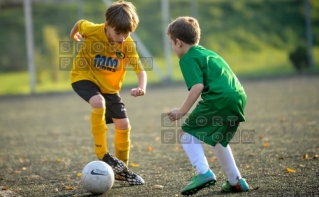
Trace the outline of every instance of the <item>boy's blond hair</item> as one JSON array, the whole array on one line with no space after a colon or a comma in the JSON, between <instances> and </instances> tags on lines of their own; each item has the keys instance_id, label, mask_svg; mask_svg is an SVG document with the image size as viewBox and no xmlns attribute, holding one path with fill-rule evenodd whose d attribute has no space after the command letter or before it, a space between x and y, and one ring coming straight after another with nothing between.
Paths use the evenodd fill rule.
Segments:
<instances>
[{"instance_id":1,"label":"boy's blond hair","mask_svg":"<svg viewBox=\"0 0 319 197\"><path fill-rule=\"evenodd\" d=\"M198 21L195 18L187 16L181 16L183 17L179 17L170 23L167 30L167 33L175 43L177 38L178 39L182 41L187 44L198 44L200 39L200 29Z\"/></svg>"},{"instance_id":2,"label":"boy's blond hair","mask_svg":"<svg viewBox=\"0 0 319 197\"><path fill-rule=\"evenodd\" d=\"M115 28L115 32L116 31L120 33L127 33L134 32L138 25L139 21L135 6L130 2L122 1L117 1L119 2L114 2L106 11L105 15L106 23L111 27Z\"/></svg>"}]
</instances>

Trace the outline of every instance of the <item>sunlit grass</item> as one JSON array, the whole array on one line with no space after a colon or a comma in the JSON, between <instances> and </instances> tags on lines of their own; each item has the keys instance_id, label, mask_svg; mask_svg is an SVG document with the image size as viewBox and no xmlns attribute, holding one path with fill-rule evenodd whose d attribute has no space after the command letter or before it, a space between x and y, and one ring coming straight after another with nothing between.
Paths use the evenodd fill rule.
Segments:
<instances>
[{"instance_id":1,"label":"sunlit grass","mask_svg":"<svg viewBox=\"0 0 319 197\"><path fill-rule=\"evenodd\" d=\"M18 72L14 73L1 73L0 76L0 85L1 83L0 91L0 95L11 94L27 94L30 92L30 88L29 83L30 85L28 72Z\"/></svg>"},{"instance_id":2,"label":"sunlit grass","mask_svg":"<svg viewBox=\"0 0 319 197\"><path fill-rule=\"evenodd\" d=\"M239 54L234 55L227 53L222 55L226 61L235 73L239 76L248 76L252 75L259 76L275 75L286 74L295 72L293 67L289 61L287 52L273 49L266 52L268 53L256 52L247 52Z\"/></svg>"},{"instance_id":3,"label":"sunlit grass","mask_svg":"<svg viewBox=\"0 0 319 197\"><path fill-rule=\"evenodd\" d=\"M225 52L220 54L227 62L237 76L242 77L261 77L296 73L287 57L287 52L274 49L270 49L265 52L243 52L235 54ZM28 72L18 72L16 73L0 73L0 80L1 86L0 91L0 95L17 94L30 94L30 81ZM160 77L166 78L168 70L172 71L171 77L173 81L182 81L183 77L180 70L177 57L172 53L171 60L171 68L166 67L165 59L161 58L153 58L153 68L147 71L148 79L148 84L158 83L161 81ZM36 93L72 91L69 78L69 72L59 72L58 82L53 83L49 76L49 73L42 74L41 78L45 79L36 85ZM128 71L123 83L123 87L130 86L137 86L137 77L134 71ZM319 47L315 47L313 55L315 66L315 71L319 73Z\"/></svg>"}]
</instances>

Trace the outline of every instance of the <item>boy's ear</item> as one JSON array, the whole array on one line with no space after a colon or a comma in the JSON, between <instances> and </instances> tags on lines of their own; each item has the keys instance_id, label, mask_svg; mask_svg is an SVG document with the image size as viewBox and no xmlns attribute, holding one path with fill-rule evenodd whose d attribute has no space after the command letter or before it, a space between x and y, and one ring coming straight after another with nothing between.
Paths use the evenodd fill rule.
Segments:
<instances>
[{"instance_id":1,"label":"boy's ear","mask_svg":"<svg viewBox=\"0 0 319 197\"><path fill-rule=\"evenodd\" d=\"M176 45L180 47L182 46L182 44L181 40L177 39L176 40Z\"/></svg>"}]
</instances>

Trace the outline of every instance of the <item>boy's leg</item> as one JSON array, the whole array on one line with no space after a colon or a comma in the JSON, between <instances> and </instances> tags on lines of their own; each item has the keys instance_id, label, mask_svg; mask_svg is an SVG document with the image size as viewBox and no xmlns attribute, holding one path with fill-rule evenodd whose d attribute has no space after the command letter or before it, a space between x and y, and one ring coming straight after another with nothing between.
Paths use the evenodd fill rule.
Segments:
<instances>
[{"instance_id":1,"label":"boy's leg","mask_svg":"<svg viewBox=\"0 0 319 197\"><path fill-rule=\"evenodd\" d=\"M229 145L228 145L224 148L221 144L217 143L215 147L213 147L213 151L221 167L225 173L228 178L228 179L224 184L223 182L222 189L225 191L237 191L235 192L244 191L248 191L249 187L246 181L242 178L240 173L236 165L236 163Z\"/></svg>"},{"instance_id":2,"label":"boy's leg","mask_svg":"<svg viewBox=\"0 0 319 197\"><path fill-rule=\"evenodd\" d=\"M219 143L218 142L214 148L213 146L213 151L222 169L226 174L226 175L228 178L229 183L235 185L241 177L241 175L237 167L231 150L229 145L226 146L228 147L224 147Z\"/></svg>"},{"instance_id":3,"label":"boy's leg","mask_svg":"<svg viewBox=\"0 0 319 197\"><path fill-rule=\"evenodd\" d=\"M90 104L93 109L91 113L91 125L92 129L91 131L93 135L94 143L94 149L97 156L100 160L104 157L107 152L108 154L106 134L108 127L106 126L105 115L106 110L105 105L105 100L102 95L98 94L99 95L92 96L89 101Z\"/></svg>"},{"instance_id":4,"label":"boy's leg","mask_svg":"<svg viewBox=\"0 0 319 197\"><path fill-rule=\"evenodd\" d=\"M105 110L106 112L105 104L105 100L101 94L99 88L96 84L91 81L87 80L80 80L82 81L73 82L72 87L77 94L83 99L90 104L92 108L91 115L91 132L93 136L94 142L94 149L96 154L99 159L102 159L104 156L108 151L106 141L106 136L107 128L105 120Z\"/></svg>"},{"instance_id":5,"label":"boy's leg","mask_svg":"<svg viewBox=\"0 0 319 197\"><path fill-rule=\"evenodd\" d=\"M115 128L115 134L114 138L115 152L116 157L121 160L122 160L127 166L129 161L130 145L130 137L129 139L130 132L130 128L122 130L118 129Z\"/></svg>"},{"instance_id":6,"label":"boy's leg","mask_svg":"<svg viewBox=\"0 0 319 197\"><path fill-rule=\"evenodd\" d=\"M103 96L99 94L98 96L93 96L89 101L89 102L93 108L92 117L91 121L92 125L92 132L95 144L95 151L99 159L104 161L109 164L112 168L115 174L121 172L128 169L124 162L115 157L110 154L107 148L107 139L106 132L107 128L106 123L112 123L113 121L112 119L105 115L110 113L108 107L107 102L109 102L109 98L107 96L103 95ZM100 109L94 108L95 107L103 107ZM103 127L105 127L104 132L103 131Z\"/></svg>"},{"instance_id":7,"label":"boy's leg","mask_svg":"<svg viewBox=\"0 0 319 197\"><path fill-rule=\"evenodd\" d=\"M186 187L181 190L181 194L184 195L192 195L196 193L200 190L211 185L214 185L216 181L216 178L214 174L209 168L207 160L204 154L204 152L202 144L198 139L185 132L183 132L182 131L180 140L183 147L191 163L196 169L198 174L192 177L191 181Z\"/></svg>"},{"instance_id":8,"label":"boy's leg","mask_svg":"<svg viewBox=\"0 0 319 197\"><path fill-rule=\"evenodd\" d=\"M126 181L131 185L139 185L144 184L144 180L133 172L129 170L127 166L129 157L130 143L130 128L129 121L127 117L125 106L119 94L103 94L104 99L105 97L107 111L106 114L106 118L109 122L113 122L115 126L115 130L114 141L116 158L113 155L107 154L105 156L102 160L109 164L112 168L115 173L115 180Z\"/></svg>"},{"instance_id":9,"label":"boy's leg","mask_svg":"<svg viewBox=\"0 0 319 197\"><path fill-rule=\"evenodd\" d=\"M113 119L115 126L114 144L115 150L115 156L119 159L123 161L128 166L130 147L130 132L131 128L129 124L129 122L127 118L123 119Z\"/></svg>"},{"instance_id":10,"label":"boy's leg","mask_svg":"<svg viewBox=\"0 0 319 197\"><path fill-rule=\"evenodd\" d=\"M181 145L182 143L183 148L192 164L196 169L198 174L205 174L209 169L208 163L205 155L204 152L202 144L198 139L189 134L185 132L183 132L180 137Z\"/></svg>"},{"instance_id":11,"label":"boy's leg","mask_svg":"<svg viewBox=\"0 0 319 197\"><path fill-rule=\"evenodd\" d=\"M129 157L130 143L130 132L131 128L128 117L126 112L125 105L122 100L119 94L103 94L104 97L106 101L106 106L107 110L106 119L109 121L113 122L115 127L114 143L115 151L115 156L119 159L123 161L127 166L128 164Z\"/></svg>"},{"instance_id":12,"label":"boy's leg","mask_svg":"<svg viewBox=\"0 0 319 197\"><path fill-rule=\"evenodd\" d=\"M127 164L128 164L130 145L130 127L129 123L128 118L118 119L113 118L113 121L115 125L115 130L114 141L116 157ZM116 180L125 181L129 182L129 184L134 185L139 185L144 184L144 179L133 172L127 169L122 171L121 172L115 173L115 178Z\"/></svg>"},{"instance_id":13,"label":"boy's leg","mask_svg":"<svg viewBox=\"0 0 319 197\"><path fill-rule=\"evenodd\" d=\"M93 136L94 142L94 149L97 156L100 160L104 157L104 155L108 152L107 145L106 135L108 127L106 126L105 119L105 108L93 108L92 112L91 113L91 131Z\"/></svg>"},{"instance_id":14,"label":"boy's leg","mask_svg":"<svg viewBox=\"0 0 319 197\"><path fill-rule=\"evenodd\" d=\"M92 108L91 117L92 134L94 139L95 149L96 154L99 159L109 164L112 168L115 174L115 178L121 180L128 181L132 185L137 185L144 184L144 180L129 170L123 161L119 160L108 152L107 145L106 133L107 129L106 123L113 123L112 117L126 118L126 115L124 105L122 101L118 95L101 94L98 86L92 82L88 80L82 80L72 84L74 91L82 98L90 104Z\"/></svg>"}]
</instances>

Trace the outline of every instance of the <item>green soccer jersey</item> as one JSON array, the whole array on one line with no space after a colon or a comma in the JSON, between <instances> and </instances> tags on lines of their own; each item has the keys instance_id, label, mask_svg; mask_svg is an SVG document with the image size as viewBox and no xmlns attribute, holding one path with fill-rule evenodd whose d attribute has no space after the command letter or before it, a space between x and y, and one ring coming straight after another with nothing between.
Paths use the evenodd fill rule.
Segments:
<instances>
[{"instance_id":1,"label":"green soccer jersey","mask_svg":"<svg viewBox=\"0 0 319 197\"><path fill-rule=\"evenodd\" d=\"M190 48L188 52L182 56L179 63L185 81L189 91L192 86L199 83L205 85L201 95L202 100L198 104L195 109L191 112L182 127L183 130L199 138L207 138L202 140L209 144L214 145L217 143L213 136L217 134L224 137L223 141L218 141L223 145L227 145L230 139L225 139L228 132L235 133L237 128L236 126L231 130L229 126L234 125L238 125L239 122L245 121L244 110L246 103L246 95L242 86L239 81L226 62L217 54L210 50L198 45L197 45ZM198 136L199 134L204 136Z\"/></svg>"}]
</instances>

